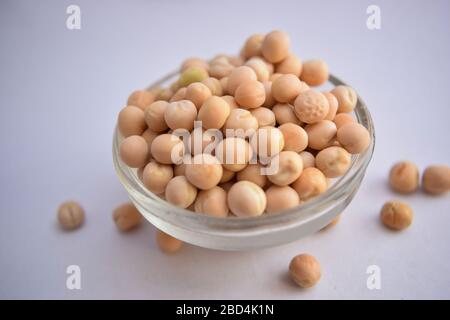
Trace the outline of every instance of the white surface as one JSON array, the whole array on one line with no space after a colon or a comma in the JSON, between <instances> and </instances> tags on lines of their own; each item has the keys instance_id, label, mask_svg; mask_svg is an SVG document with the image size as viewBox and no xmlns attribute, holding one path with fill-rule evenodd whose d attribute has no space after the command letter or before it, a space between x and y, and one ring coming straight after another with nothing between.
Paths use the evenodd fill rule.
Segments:
<instances>
[{"instance_id":1,"label":"white surface","mask_svg":"<svg viewBox=\"0 0 450 320\"><path fill-rule=\"evenodd\" d=\"M266 299L363 298L450 298L450 196L433 198L420 193L405 197L392 194L386 186L386 176L391 164L400 159L414 160L422 169L430 163L449 163L450 75L450 3L446 1L377 1L382 10L382 30L370 32L366 27L368 1L227 1L180 1L166 1L94 1L2 1L0 5L1 72L0 81L1 112L0 117L1 166L0 221L0 298L262 298ZM114 173L111 158L111 141L116 115L132 90L143 87L172 69L185 58L196 55L210 57L219 52L236 52L248 34L269 31L275 28L284 29L291 34L295 52L304 59L320 57L326 60L334 73L354 86L370 107L376 126L377 141L375 154L362 187L337 227L281 247L254 252L220 252L187 246L177 255L167 256L158 251L154 242L154 228L148 224L128 235L117 232L111 218L113 208L126 200L126 195ZM285 275L291 256L303 252L314 254L322 264L323 278L312 290L298 290ZM383 201L398 197L409 202L416 211L412 228L400 233L389 232L379 224L378 213ZM87 222L78 232L61 232L55 223L55 211L61 201L75 198L85 206ZM80 5L82 13L82 31L70 31L65 28L66 7L73 3ZM82 271L82 290L68 291L65 286L66 266L78 264ZM368 290L366 286L366 268L373 263L381 267L382 290Z\"/></svg>"}]
</instances>

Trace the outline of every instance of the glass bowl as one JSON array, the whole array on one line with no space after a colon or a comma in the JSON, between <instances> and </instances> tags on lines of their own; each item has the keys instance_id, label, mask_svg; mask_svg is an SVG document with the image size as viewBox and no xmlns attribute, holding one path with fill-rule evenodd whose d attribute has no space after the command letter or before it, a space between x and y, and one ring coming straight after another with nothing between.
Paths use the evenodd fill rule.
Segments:
<instances>
[{"instance_id":1,"label":"glass bowl","mask_svg":"<svg viewBox=\"0 0 450 320\"><path fill-rule=\"evenodd\" d=\"M146 219L161 230L185 242L203 247L221 250L248 250L275 246L290 242L320 230L345 209L354 197L363 179L374 150L375 140L373 121L363 100L358 95L358 102L354 111L357 121L368 129L371 137L371 144L364 153L352 156L352 163L346 174L336 180L326 192L296 207L288 209L277 214L265 214L259 217L241 218L237 217L221 218L197 213L176 207L163 200L145 188L137 175L137 170L129 167L122 162L118 153L120 143L122 138L116 127L113 139L113 159L117 175L128 193L131 200ZM154 83L150 88L161 86L172 80L178 75L176 71ZM329 82L334 85L346 85L343 81L330 74Z\"/></svg>"}]
</instances>

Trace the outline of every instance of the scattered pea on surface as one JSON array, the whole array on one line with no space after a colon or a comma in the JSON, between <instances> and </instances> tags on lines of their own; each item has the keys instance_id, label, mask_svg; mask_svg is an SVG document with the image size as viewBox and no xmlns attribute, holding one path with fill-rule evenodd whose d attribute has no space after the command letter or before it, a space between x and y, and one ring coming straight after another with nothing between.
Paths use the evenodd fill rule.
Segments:
<instances>
[{"instance_id":1,"label":"scattered pea on surface","mask_svg":"<svg viewBox=\"0 0 450 320\"><path fill-rule=\"evenodd\" d=\"M140 213L132 203L125 203L116 208L113 212L113 219L118 229L122 231L128 231L138 226L142 221L142 217Z\"/></svg>"},{"instance_id":2,"label":"scattered pea on surface","mask_svg":"<svg viewBox=\"0 0 450 320\"><path fill-rule=\"evenodd\" d=\"M433 165L428 167L427 167L423 173L422 182L423 188L425 192L436 195L443 194L450 190L450 167L445 165Z\"/></svg>"},{"instance_id":3,"label":"scattered pea on surface","mask_svg":"<svg viewBox=\"0 0 450 320\"><path fill-rule=\"evenodd\" d=\"M160 230L157 230L156 235L156 240L157 244L161 251L166 252L164 253L172 254L180 250L182 246L183 242Z\"/></svg>"},{"instance_id":4,"label":"scattered pea on surface","mask_svg":"<svg viewBox=\"0 0 450 320\"><path fill-rule=\"evenodd\" d=\"M121 134L126 137L133 135L140 135L146 130L147 126L145 119L145 115L143 110L137 107L133 106L127 106L121 110L118 116L118 127Z\"/></svg>"},{"instance_id":5,"label":"scattered pea on surface","mask_svg":"<svg viewBox=\"0 0 450 320\"><path fill-rule=\"evenodd\" d=\"M273 174L268 174L268 179L273 183L279 186L286 186L292 183L299 178L302 172L303 168L303 162L299 154L295 152L291 151L283 151L271 159L269 166L274 168L278 167Z\"/></svg>"},{"instance_id":6,"label":"scattered pea on surface","mask_svg":"<svg viewBox=\"0 0 450 320\"><path fill-rule=\"evenodd\" d=\"M309 124L317 122L323 120L327 115L329 110L329 106L327 98L321 93L313 90L306 90L308 91L301 92L295 100L294 105L294 111L297 117L303 122Z\"/></svg>"},{"instance_id":7,"label":"scattered pea on surface","mask_svg":"<svg viewBox=\"0 0 450 320\"><path fill-rule=\"evenodd\" d=\"M264 211L266 207L266 197L263 189L254 183L247 181L241 181L234 183L228 192L227 200L228 206L235 215L239 217L250 217L257 216L261 215Z\"/></svg>"},{"instance_id":8,"label":"scattered pea on surface","mask_svg":"<svg viewBox=\"0 0 450 320\"><path fill-rule=\"evenodd\" d=\"M362 153L367 149L370 144L371 140L370 135L367 129L362 125L358 123L348 123L339 128L337 132L337 139L341 146L345 148L349 153L354 154Z\"/></svg>"},{"instance_id":9,"label":"scattered pea on surface","mask_svg":"<svg viewBox=\"0 0 450 320\"><path fill-rule=\"evenodd\" d=\"M416 191L419 185L419 170L417 166L413 163L408 161L403 161L395 164L391 169L389 175L389 183L392 189L397 192L406 194Z\"/></svg>"},{"instance_id":10,"label":"scattered pea on surface","mask_svg":"<svg viewBox=\"0 0 450 320\"><path fill-rule=\"evenodd\" d=\"M166 186L165 195L166 200L174 205L182 208L186 208L190 206L194 202L197 195L197 188L190 183L185 176L177 176L172 178Z\"/></svg>"},{"instance_id":11,"label":"scattered pea on surface","mask_svg":"<svg viewBox=\"0 0 450 320\"><path fill-rule=\"evenodd\" d=\"M319 263L316 258L310 255L306 254L301 254L294 257L291 261L289 267L289 273L293 281L298 285L303 288L309 288L314 286L320 280L321 276L321 268Z\"/></svg>"},{"instance_id":12,"label":"scattered pea on surface","mask_svg":"<svg viewBox=\"0 0 450 320\"><path fill-rule=\"evenodd\" d=\"M335 178L341 176L346 173L351 163L351 156L345 149L336 146L332 146L324 149L319 152L316 157L316 167L322 171L324 175L328 178Z\"/></svg>"},{"instance_id":13,"label":"scattered pea on surface","mask_svg":"<svg viewBox=\"0 0 450 320\"><path fill-rule=\"evenodd\" d=\"M277 213L286 209L294 207L300 204L300 200L298 195L296 191L292 188L288 186L280 186L274 185L270 187L265 191L267 201L267 205L266 209L267 213Z\"/></svg>"},{"instance_id":14,"label":"scattered pea on surface","mask_svg":"<svg viewBox=\"0 0 450 320\"><path fill-rule=\"evenodd\" d=\"M229 211L227 201L227 192L219 186L215 186L212 188L207 190L203 190L199 192L195 202L195 212L202 213L218 217L227 217Z\"/></svg>"},{"instance_id":15,"label":"scattered pea on surface","mask_svg":"<svg viewBox=\"0 0 450 320\"><path fill-rule=\"evenodd\" d=\"M209 154L198 154L192 158L192 163L186 165L185 175L189 182L199 189L203 190L207 190L212 188L217 185L220 181L222 177L223 171L222 166L216 157Z\"/></svg>"},{"instance_id":16,"label":"scattered pea on surface","mask_svg":"<svg viewBox=\"0 0 450 320\"><path fill-rule=\"evenodd\" d=\"M148 145L146 141L143 137L137 135L133 135L128 137L124 139L120 145L119 151L120 157L124 163L133 168L139 168L144 166L147 162L149 158L149 150Z\"/></svg>"},{"instance_id":17,"label":"scattered pea on surface","mask_svg":"<svg viewBox=\"0 0 450 320\"><path fill-rule=\"evenodd\" d=\"M314 167L310 167L303 170L300 176L297 180L293 182L292 186L299 196L302 201L306 201L316 196L321 194L326 191L328 187L328 183L327 179L323 173L318 169Z\"/></svg>"},{"instance_id":18,"label":"scattered pea on surface","mask_svg":"<svg viewBox=\"0 0 450 320\"><path fill-rule=\"evenodd\" d=\"M318 86L323 84L327 81L329 76L328 67L324 61L320 60L310 60L304 62L301 75L300 74L300 79L306 83L311 86Z\"/></svg>"},{"instance_id":19,"label":"scattered pea on surface","mask_svg":"<svg viewBox=\"0 0 450 320\"><path fill-rule=\"evenodd\" d=\"M407 228L412 224L413 216L413 211L411 207L407 204L403 202L397 201L387 201L383 206L381 210L380 217L383 224L387 227L391 229L399 231Z\"/></svg>"},{"instance_id":20,"label":"scattered pea on surface","mask_svg":"<svg viewBox=\"0 0 450 320\"><path fill-rule=\"evenodd\" d=\"M153 160L147 164L144 169L142 175L142 179L143 183L147 189L156 194L160 194L164 193L167 185L174 175L172 166L165 164L161 164Z\"/></svg>"},{"instance_id":21,"label":"scattered pea on surface","mask_svg":"<svg viewBox=\"0 0 450 320\"><path fill-rule=\"evenodd\" d=\"M276 30L267 34L264 38L262 44L261 51L263 55L266 60L272 63L278 63L285 59L289 55L290 43L290 39L288 35L282 31Z\"/></svg>"},{"instance_id":22,"label":"scattered pea on surface","mask_svg":"<svg viewBox=\"0 0 450 320\"><path fill-rule=\"evenodd\" d=\"M66 230L73 230L79 228L83 223L85 219L85 214L84 210L78 202L72 201L66 201L59 206L57 214L59 224Z\"/></svg>"}]
</instances>

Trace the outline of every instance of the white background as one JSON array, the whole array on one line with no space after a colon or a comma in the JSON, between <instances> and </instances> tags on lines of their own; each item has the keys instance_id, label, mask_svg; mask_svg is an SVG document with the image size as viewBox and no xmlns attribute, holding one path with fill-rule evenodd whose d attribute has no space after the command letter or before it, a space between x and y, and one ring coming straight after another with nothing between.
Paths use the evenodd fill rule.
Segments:
<instances>
[{"instance_id":1,"label":"white background","mask_svg":"<svg viewBox=\"0 0 450 320\"><path fill-rule=\"evenodd\" d=\"M1 1L0 6L0 156L0 227L0 298L240 298L271 299L359 298L450 298L450 197L429 197L420 192L407 197L395 195L386 186L386 176L392 163L405 158L416 162L421 169L432 163L450 164L449 138L450 100L450 3L446 1L243 1L179 1ZM114 173L111 156L112 133L117 114L131 91L143 87L174 68L187 56L210 57L219 52L236 53L248 34L285 29L291 35L294 51L303 59L324 58L333 72L353 86L370 107L376 126L376 150L361 189L336 227L280 247L251 252L220 252L186 245L177 255L168 256L159 252L154 242L155 229L149 224L129 234L119 234L112 221L111 210L126 200L126 194ZM289 261L295 254L312 253L321 262L323 275L319 284L309 291L293 286L286 274ZM413 226L400 234L388 231L379 224L378 214L383 201L398 197L411 204L415 212ZM65 199L79 200L86 209L87 219L82 229L70 233L61 231L56 224L56 208ZM66 266L78 264L82 271L82 290L68 291L65 286ZM382 17L382 30L372 32L366 28L366 9L369 4L380 5ZM82 30L66 30L66 6L78 3L82 13ZM373 263L381 268L382 290L368 290L366 268Z\"/></svg>"}]
</instances>

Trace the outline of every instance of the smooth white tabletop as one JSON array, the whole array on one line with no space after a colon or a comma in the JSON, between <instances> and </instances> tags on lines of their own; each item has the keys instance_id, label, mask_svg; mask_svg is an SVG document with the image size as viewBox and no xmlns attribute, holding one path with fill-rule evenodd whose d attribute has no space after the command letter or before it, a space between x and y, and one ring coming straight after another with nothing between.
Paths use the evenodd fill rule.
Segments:
<instances>
[{"instance_id":1,"label":"smooth white tabletop","mask_svg":"<svg viewBox=\"0 0 450 320\"><path fill-rule=\"evenodd\" d=\"M1 189L0 200L0 298L190 298L238 299L395 298L450 298L450 195L436 198L419 193L409 196L395 195L387 187L387 173L392 163L404 159L416 162L421 169L432 163L450 164L450 89L450 3L446 1L375 1L381 10L381 29L371 31L366 26L368 1L226 1L139 1L74 1L81 7L81 30L67 30L66 23L68 1L15 1L0 2L0 98ZM220 252L186 245L178 255L168 256L159 252L154 241L155 229L148 223L134 232L125 235L116 230L111 217L112 209L128 199L114 172L111 155L112 134L117 114L131 91L143 87L176 67L186 56L210 57L217 53L236 53L248 34L283 28L291 35L294 50L302 59L321 58L327 61L332 72L351 84L366 101L376 124L376 150L362 187L336 227L280 247L251 252ZM301 290L294 286L286 275L288 263L294 255L306 252L312 254L321 262L323 273L320 283L311 290ZM415 211L413 226L401 233L388 232L379 222L378 214L383 203L394 197L409 202ZM66 199L79 200L87 211L86 225L74 232L62 232L56 224L56 207ZM77 264L81 269L81 290L67 290L66 285L66 267ZM381 290L368 290L366 269L375 264L381 269Z\"/></svg>"}]
</instances>

